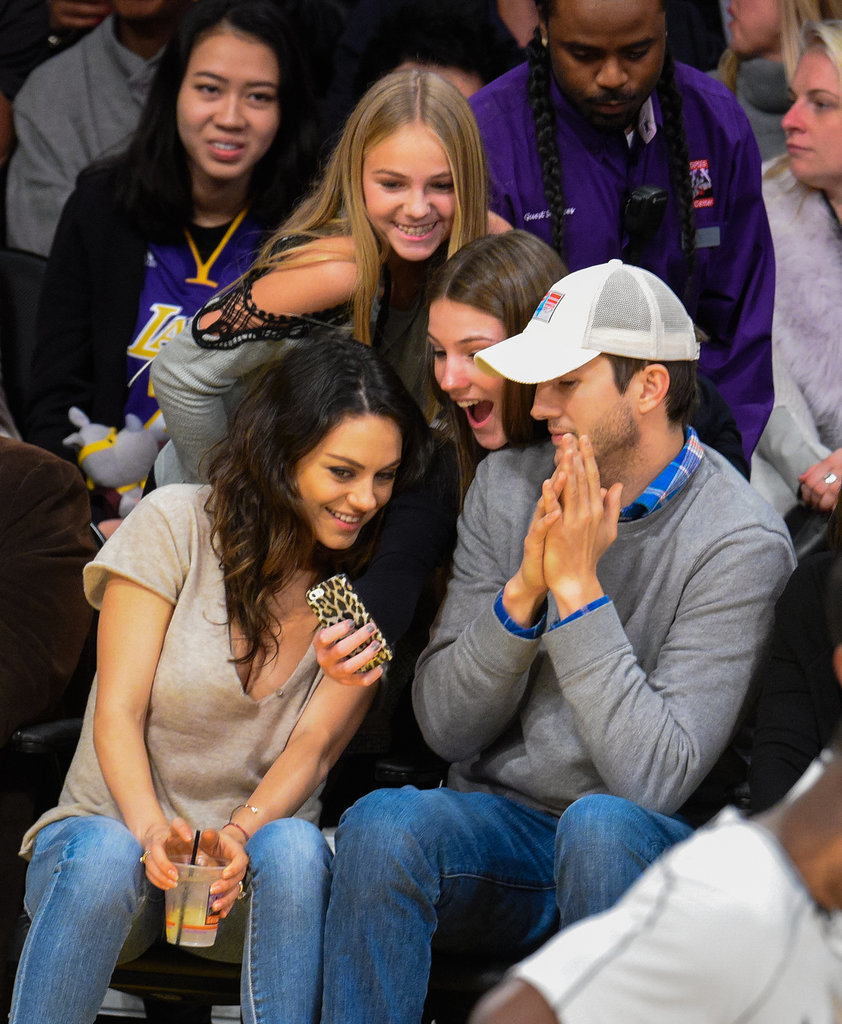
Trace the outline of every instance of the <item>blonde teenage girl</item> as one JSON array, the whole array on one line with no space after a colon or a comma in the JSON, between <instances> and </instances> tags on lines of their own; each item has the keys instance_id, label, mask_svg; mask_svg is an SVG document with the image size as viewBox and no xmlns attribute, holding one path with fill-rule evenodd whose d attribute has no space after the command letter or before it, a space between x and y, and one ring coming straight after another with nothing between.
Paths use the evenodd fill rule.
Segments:
<instances>
[{"instance_id":1,"label":"blonde teenage girl","mask_svg":"<svg viewBox=\"0 0 842 1024\"><path fill-rule=\"evenodd\" d=\"M250 373L280 355L290 339L306 337L315 325L327 323L380 350L419 402L425 393L424 360L427 321L424 288L429 271L462 246L489 231L485 157L474 118L466 101L453 86L429 71L409 70L390 74L370 88L350 116L319 183L270 241L252 269L236 286L210 301L155 360L151 376L173 440L155 466L157 482L205 479L204 453L228 431L228 415ZM456 498L430 477L418 493L401 496L388 513L377 555L366 577L354 582L373 617L390 640L398 640L410 623L420 591L433 568L448 560L454 537ZM491 227L506 227L497 219Z\"/></svg>"},{"instance_id":2,"label":"blonde teenage girl","mask_svg":"<svg viewBox=\"0 0 842 1024\"><path fill-rule=\"evenodd\" d=\"M485 160L476 124L466 101L455 88L431 72L412 70L393 73L372 86L351 114L319 184L271 239L249 274L234 288L211 300L156 361L152 371L155 390L167 420L181 467L175 470L166 460L156 469L156 477L202 479L204 453L226 433L228 410L247 374L278 355L285 340L307 334L314 321L345 325L359 340L379 348L418 400L423 396L426 319L423 289L429 269L489 229Z\"/></svg>"}]
</instances>

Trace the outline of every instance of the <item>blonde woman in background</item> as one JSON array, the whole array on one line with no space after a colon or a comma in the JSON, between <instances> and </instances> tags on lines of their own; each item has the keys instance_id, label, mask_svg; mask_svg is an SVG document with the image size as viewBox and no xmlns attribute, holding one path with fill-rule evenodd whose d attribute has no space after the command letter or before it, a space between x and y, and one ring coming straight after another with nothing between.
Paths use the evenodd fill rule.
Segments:
<instances>
[{"instance_id":1,"label":"blonde woman in background","mask_svg":"<svg viewBox=\"0 0 842 1024\"><path fill-rule=\"evenodd\" d=\"M721 57L716 75L736 96L748 116L764 161L783 154L786 148L781 119L789 107L788 79L792 76L798 58L802 26L808 21L842 17L842 0L731 0L728 10L730 18L728 26L731 38L730 46Z\"/></svg>"},{"instance_id":2,"label":"blonde woman in background","mask_svg":"<svg viewBox=\"0 0 842 1024\"><path fill-rule=\"evenodd\" d=\"M769 167L764 177L764 195L775 245L777 276L772 337L776 404L753 459L752 483L784 513L795 504L799 495L808 506L825 513L831 510L838 497L842 475L842 355L838 344L842 333L842 227L842 20L808 23L803 29L801 54L792 81L793 104L783 120L789 154Z\"/></svg>"}]
</instances>

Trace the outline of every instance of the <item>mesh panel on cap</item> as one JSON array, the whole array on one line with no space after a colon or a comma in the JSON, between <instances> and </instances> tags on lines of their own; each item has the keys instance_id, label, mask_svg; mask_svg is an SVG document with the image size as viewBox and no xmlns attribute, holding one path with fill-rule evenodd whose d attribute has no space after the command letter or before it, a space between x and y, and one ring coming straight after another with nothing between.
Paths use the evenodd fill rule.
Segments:
<instances>
[{"instance_id":1,"label":"mesh panel on cap","mask_svg":"<svg viewBox=\"0 0 842 1024\"><path fill-rule=\"evenodd\" d=\"M653 276L649 278L649 283L662 320L664 333L668 335L674 332L679 334L686 333L688 329L688 313L675 295L659 278Z\"/></svg>"},{"instance_id":2,"label":"mesh panel on cap","mask_svg":"<svg viewBox=\"0 0 842 1024\"><path fill-rule=\"evenodd\" d=\"M652 329L652 322L650 309L646 296L632 273L622 267L609 274L596 301L592 314L591 325L595 331L620 329L626 332L641 332L649 336Z\"/></svg>"}]
</instances>

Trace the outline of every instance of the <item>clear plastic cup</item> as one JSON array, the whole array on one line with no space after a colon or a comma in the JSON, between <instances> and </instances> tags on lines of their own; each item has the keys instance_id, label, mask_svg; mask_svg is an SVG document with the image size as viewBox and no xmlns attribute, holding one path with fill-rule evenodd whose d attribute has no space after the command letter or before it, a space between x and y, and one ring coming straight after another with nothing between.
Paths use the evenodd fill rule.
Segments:
<instances>
[{"instance_id":1,"label":"clear plastic cup","mask_svg":"<svg viewBox=\"0 0 842 1024\"><path fill-rule=\"evenodd\" d=\"M220 878L225 865L203 856L203 860L211 862L200 864L181 863L179 858L171 858L178 872L178 882L176 887L165 891L166 939L168 943L188 947L207 947L214 944L220 915L212 911L212 905L217 897L209 892L211 885Z\"/></svg>"}]
</instances>

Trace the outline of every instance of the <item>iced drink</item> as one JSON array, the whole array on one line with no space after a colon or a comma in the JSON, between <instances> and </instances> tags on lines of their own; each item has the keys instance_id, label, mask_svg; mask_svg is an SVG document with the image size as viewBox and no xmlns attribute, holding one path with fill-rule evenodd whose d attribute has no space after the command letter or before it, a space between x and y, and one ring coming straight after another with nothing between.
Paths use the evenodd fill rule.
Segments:
<instances>
[{"instance_id":1,"label":"iced drink","mask_svg":"<svg viewBox=\"0 0 842 1024\"><path fill-rule=\"evenodd\" d=\"M225 865L220 862L206 865L179 863L173 858L178 874L178 883L176 887L165 891L166 921L166 942L187 947L206 947L214 944L220 915L210 910L217 896L210 893L210 887L221 875Z\"/></svg>"}]
</instances>

